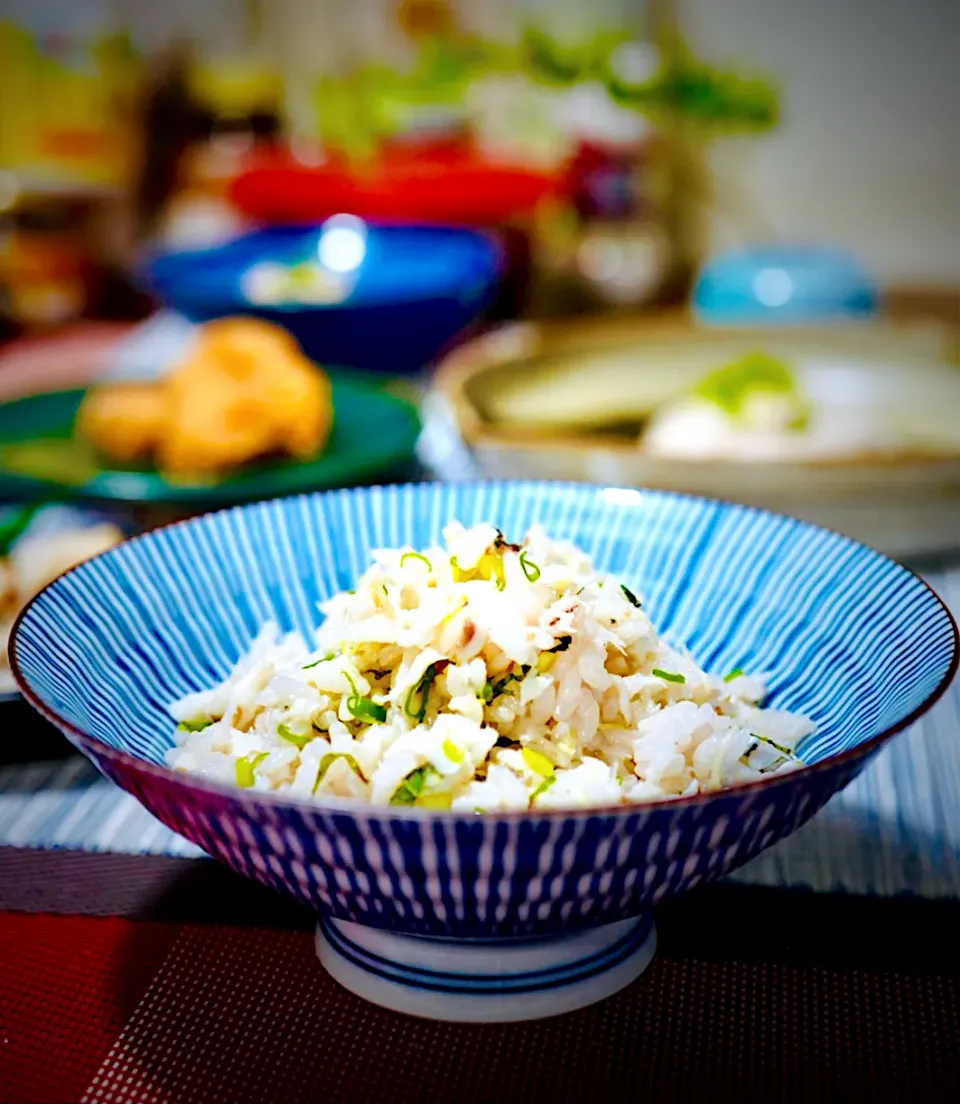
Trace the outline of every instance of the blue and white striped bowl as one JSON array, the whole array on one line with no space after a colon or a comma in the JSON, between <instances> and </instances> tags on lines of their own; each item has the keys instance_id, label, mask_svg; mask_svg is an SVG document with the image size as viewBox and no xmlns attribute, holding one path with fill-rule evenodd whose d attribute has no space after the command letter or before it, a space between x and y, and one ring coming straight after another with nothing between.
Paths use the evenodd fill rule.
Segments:
<instances>
[{"instance_id":1,"label":"blue and white striped bowl","mask_svg":"<svg viewBox=\"0 0 960 1104\"><path fill-rule=\"evenodd\" d=\"M320 957L346 986L393 1008L456 1019L515 1019L578 1007L622 986L650 960L653 936L646 912L661 898L722 875L796 829L860 771L885 742L926 710L947 686L957 667L957 631L946 608L921 580L883 556L836 534L790 519L728 504L645 491L534 483L489 483L359 489L251 505L176 525L133 540L64 576L35 599L19 620L12 647L13 666L25 696L105 772L164 822L234 869L298 898L320 912ZM308 633L317 622L317 603L335 591L353 586L376 546L428 545L453 517L467 524L486 519L515 536L537 521L552 536L571 539L645 597L645 609L668 638L684 642L708 670L745 669L769 673L770 703L811 715L818 731L799 748L807 768L713 794L634 807L483 815L314 803L208 783L162 766L173 732L164 704L223 677L267 618Z\"/></svg>"}]
</instances>

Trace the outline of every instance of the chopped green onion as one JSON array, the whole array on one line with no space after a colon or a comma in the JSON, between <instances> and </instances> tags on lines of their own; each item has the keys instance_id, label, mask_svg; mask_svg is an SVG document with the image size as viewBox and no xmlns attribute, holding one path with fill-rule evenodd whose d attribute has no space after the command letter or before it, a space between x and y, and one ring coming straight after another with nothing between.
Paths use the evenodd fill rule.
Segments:
<instances>
[{"instance_id":1,"label":"chopped green onion","mask_svg":"<svg viewBox=\"0 0 960 1104\"><path fill-rule=\"evenodd\" d=\"M730 671L723 677L723 681L727 683L731 682L744 674L743 668L737 667Z\"/></svg>"},{"instance_id":2,"label":"chopped green onion","mask_svg":"<svg viewBox=\"0 0 960 1104\"><path fill-rule=\"evenodd\" d=\"M352 755L345 753L328 753L321 759L312 792L315 793L323 778L335 760L342 758L346 760L354 772L362 779L364 778L363 774L356 760Z\"/></svg>"},{"instance_id":3,"label":"chopped green onion","mask_svg":"<svg viewBox=\"0 0 960 1104\"><path fill-rule=\"evenodd\" d=\"M504 693L511 682L519 682L529 672L529 667L522 667L519 674L512 670L498 680L492 681L488 681L481 692L481 695L484 701L489 702Z\"/></svg>"},{"instance_id":4,"label":"chopped green onion","mask_svg":"<svg viewBox=\"0 0 960 1104\"><path fill-rule=\"evenodd\" d=\"M749 759L753 752L758 748L759 744L757 741L754 741L739 758L739 762L743 765L748 767L750 766Z\"/></svg>"},{"instance_id":5,"label":"chopped green onion","mask_svg":"<svg viewBox=\"0 0 960 1104\"><path fill-rule=\"evenodd\" d=\"M636 608L641 608L642 604L633 592L621 582L620 587L622 592L629 602Z\"/></svg>"},{"instance_id":6,"label":"chopped green onion","mask_svg":"<svg viewBox=\"0 0 960 1104\"><path fill-rule=\"evenodd\" d=\"M447 758L452 762L456 764L462 763L465 757L463 751L449 739L442 742L442 749Z\"/></svg>"},{"instance_id":7,"label":"chopped green onion","mask_svg":"<svg viewBox=\"0 0 960 1104\"><path fill-rule=\"evenodd\" d=\"M305 665L300 669L307 670L317 666L318 665L323 662L327 662L335 658L335 653L330 652L323 657Z\"/></svg>"},{"instance_id":8,"label":"chopped green onion","mask_svg":"<svg viewBox=\"0 0 960 1104\"><path fill-rule=\"evenodd\" d=\"M529 747L524 747L521 752L522 757L529 768L538 774L545 777L549 777L555 773L554 765L547 756Z\"/></svg>"},{"instance_id":9,"label":"chopped green onion","mask_svg":"<svg viewBox=\"0 0 960 1104\"><path fill-rule=\"evenodd\" d=\"M402 568L407 560L414 560L422 562L427 568L427 570L432 572L433 568L429 559L420 553L415 551L407 551L400 557L400 567Z\"/></svg>"},{"instance_id":10,"label":"chopped green onion","mask_svg":"<svg viewBox=\"0 0 960 1104\"><path fill-rule=\"evenodd\" d=\"M359 694L356 685L348 673L344 672L344 676L350 685L352 692L346 703L348 711L357 719L371 723L381 723L386 720L387 712L385 707L374 702L371 698Z\"/></svg>"},{"instance_id":11,"label":"chopped green onion","mask_svg":"<svg viewBox=\"0 0 960 1104\"><path fill-rule=\"evenodd\" d=\"M685 677L679 673L668 672L658 668L653 668L651 673L655 676L671 683L682 684L686 682Z\"/></svg>"},{"instance_id":12,"label":"chopped green onion","mask_svg":"<svg viewBox=\"0 0 960 1104\"><path fill-rule=\"evenodd\" d=\"M390 800L390 805L413 805L424 791L426 787L436 779L440 777L438 773L431 765L427 764L423 767L417 769L410 773L394 793Z\"/></svg>"},{"instance_id":13,"label":"chopped green onion","mask_svg":"<svg viewBox=\"0 0 960 1104\"><path fill-rule=\"evenodd\" d=\"M484 683L484 684L479 693L479 698L484 702L489 704L493 698L493 686L489 680Z\"/></svg>"},{"instance_id":14,"label":"chopped green onion","mask_svg":"<svg viewBox=\"0 0 960 1104\"><path fill-rule=\"evenodd\" d=\"M758 773L764 774L773 772L785 762L790 761L796 763L801 762L794 752L772 740L756 733L750 733L754 743L740 756L739 761L746 766L751 766L749 759L760 743L767 744L780 753L778 758L763 768L759 768Z\"/></svg>"},{"instance_id":15,"label":"chopped green onion","mask_svg":"<svg viewBox=\"0 0 960 1104\"><path fill-rule=\"evenodd\" d=\"M781 765L789 760L787 756L780 756L770 764L765 767L758 769L758 773L761 774L771 773L777 770Z\"/></svg>"},{"instance_id":16,"label":"chopped green onion","mask_svg":"<svg viewBox=\"0 0 960 1104\"><path fill-rule=\"evenodd\" d=\"M415 806L430 809L450 809L452 802L452 794L448 792L443 793L425 794L415 799Z\"/></svg>"},{"instance_id":17,"label":"chopped green onion","mask_svg":"<svg viewBox=\"0 0 960 1104\"><path fill-rule=\"evenodd\" d=\"M540 569L533 561L528 558L525 549L519 554L519 563L527 579L532 583L537 582L541 575Z\"/></svg>"},{"instance_id":18,"label":"chopped green onion","mask_svg":"<svg viewBox=\"0 0 960 1104\"><path fill-rule=\"evenodd\" d=\"M495 743L495 747L514 748L518 746L519 742L512 738L504 736L499 736Z\"/></svg>"},{"instance_id":19,"label":"chopped green onion","mask_svg":"<svg viewBox=\"0 0 960 1104\"><path fill-rule=\"evenodd\" d=\"M795 428L802 428L809 416L808 406L788 365L767 353L753 351L741 358L711 371L697 383L693 392L700 398L717 405L731 418L743 417L748 402L754 395L761 394L782 396L791 403Z\"/></svg>"},{"instance_id":20,"label":"chopped green onion","mask_svg":"<svg viewBox=\"0 0 960 1104\"><path fill-rule=\"evenodd\" d=\"M549 672L552 668L556 660L556 652L543 652L538 659L537 668L539 673L543 674Z\"/></svg>"},{"instance_id":21,"label":"chopped green onion","mask_svg":"<svg viewBox=\"0 0 960 1104\"><path fill-rule=\"evenodd\" d=\"M235 774L237 785L243 788L248 788L253 786L255 780L254 771L256 766L266 757L267 753L263 752L250 757L242 757L236 760L235 765Z\"/></svg>"},{"instance_id":22,"label":"chopped green onion","mask_svg":"<svg viewBox=\"0 0 960 1104\"><path fill-rule=\"evenodd\" d=\"M214 723L212 719L206 718L201 718L191 721L186 721L180 722L177 726L177 730L190 733L202 731L207 727Z\"/></svg>"},{"instance_id":23,"label":"chopped green onion","mask_svg":"<svg viewBox=\"0 0 960 1104\"><path fill-rule=\"evenodd\" d=\"M292 744L301 751L313 738L313 734L299 734L294 732L283 723L277 725L277 735L282 739Z\"/></svg>"},{"instance_id":24,"label":"chopped green onion","mask_svg":"<svg viewBox=\"0 0 960 1104\"><path fill-rule=\"evenodd\" d=\"M769 738L753 732L751 732L751 737L756 740L766 744L772 747L782 755L789 758L796 758L794 752Z\"/></svg>"},{"instance_id":25,"label":"chopped green onion","mask_svg":"<svg viewBox=\"0 0 960 1104\"><path fill-rule=\"evenodd\" d=\"M357 719L367 721L372 724L385 722L387 715L387 710L385 706L373 702L370 698L360 697L348 700L348 709Z\"/></svg>"},{"instance_id":26,"label":"chopped green onion","mask_svg":"<svg viewBox=\"0 0 960 1104\"><path fill-rule=\"evenodd\" d=\"M546 778L545 778L531 795L531 803L539 796L551 787L557 780L557 776L554 774Z\"/></svg>"},{"instance_id":27,"label":"chopped green onion","mask_svg":"<svg viewBox=\"0 0 960 1104\"><path fill-rule=\"evenodd\" d=\"M408 692L404 705L404 711L407 715L421 723L425 719L431 687L437 676L450 662L446 660L439 660L427 666L420 679ZM419 705L415 708L414 703L419 694Z\"/></svg>"},{"instance_id":28,"label":"chopped green onion","mask_svg":"<svg viewBox=\"0 0 960 1104\"><path fill-rule=\"evenodd\" d=\"M483 557L481 564L485 569L489 567L489 577L493 580L498 591L504 591L506 584L505 572L502 554L495 554Z\"/></svg>"}]
</instances>

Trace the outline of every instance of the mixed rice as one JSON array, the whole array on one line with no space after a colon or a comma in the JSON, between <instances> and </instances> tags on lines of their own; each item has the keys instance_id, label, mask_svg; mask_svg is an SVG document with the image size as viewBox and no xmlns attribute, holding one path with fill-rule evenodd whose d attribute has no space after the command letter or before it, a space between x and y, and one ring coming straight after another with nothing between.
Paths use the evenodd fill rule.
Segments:
<instances>
[{"instance_id":1,"label":"mixed rice","mask_svg":"<svg viewBox=\"0 0 960 1104\"><path fill-rule=\"evenodd\" d=\"M662 641L636 595L618 579L599 573L584 553L533 528L520 545L511 544L490 524L465 528L454 521L444 530L445 548L379 550L354 591L338 594L322 605L324 617L311 646L297 633L283 635L269 623L223 683L175 702L169 709L179 723L167 761L174 768L257 790L281 791L306 799L346 798L381 805L405 805L470 812L601 806L687 796L797 767L796 745L814 726L800 715L759 707L766 691L763 678L734 670L718 676L705 673L687 653Z\"/></svg>"}]
</instances>

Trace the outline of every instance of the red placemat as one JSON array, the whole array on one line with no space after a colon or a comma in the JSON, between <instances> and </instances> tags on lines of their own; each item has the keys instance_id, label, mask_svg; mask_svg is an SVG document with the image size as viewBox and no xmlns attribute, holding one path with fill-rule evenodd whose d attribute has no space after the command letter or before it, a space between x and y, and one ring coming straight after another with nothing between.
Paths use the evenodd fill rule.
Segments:
<instances>
[{"instance_id":1,"label":"red placemat","mask_svg":"<svg viewBox=\"0 0 960 1104\"><path fill-rule=\"evenodd\" d=\"M947 1101L960 1083L960 989L955 980L872 971L662 958L625 993L585 1011L538 1023L474 1027L419 1021L380 1010L339 989L315 961L310 932L119 920L1 914L0 947L5 965L0 980L0 1097L9 1102L109 1101L113 1104L401 1101L581 1100L800 1101Z\"/></svg>"},{"instance_id":2,"label":"red placemat","mask_svg":"<svg viewBox=\"0 0 960 1104\"><path fill-rule=\"evenodd\" d=\"M954 945L959 906L955 903L861 900L730 888L699 892L669 904L660 917L662 951L646 974L620 995L581 1012L528 1024L469 1026L415 1020L378 1009L339 989L315 960L310 916L208 862L0 850L0 971L0 1099L13 1103L85 1101L108 1104L258 1104L262 1102L487 1101L908 1101L919 1104L953 1101L960 1086L960 965ZM32 901L51 910L117 908L124 916L36 913ZM73 878L77 896L53 888L37 901L29 887Z\"/></svg>"}]
</instances>

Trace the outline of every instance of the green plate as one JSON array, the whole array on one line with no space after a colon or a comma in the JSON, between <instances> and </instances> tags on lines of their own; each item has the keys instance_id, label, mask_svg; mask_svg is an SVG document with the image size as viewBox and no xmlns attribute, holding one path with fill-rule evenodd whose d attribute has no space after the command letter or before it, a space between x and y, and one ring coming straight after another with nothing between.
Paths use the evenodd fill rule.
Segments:
<instances>
[{"instance_id":1,"label":"green plate","mask_svg":"<svg viewBox=\"0 0 960 1104\"><path fill-rule=\"evenodd\" d=\"M72 435L76 414L86 392L75 390L43 394L0 405L0 496L23 499L93 500L147 504L222 505L361 483L388 476L412 461L419 428L418 414L411 403L389 392L382 383L341 374L332 374L334 425L327 448L315 461L273 460L245 466L242 471L217 483L198 485L180 484L168 481L154 469L119 469L103 467L85 444Z\"/></svg>"}]
</instances>

